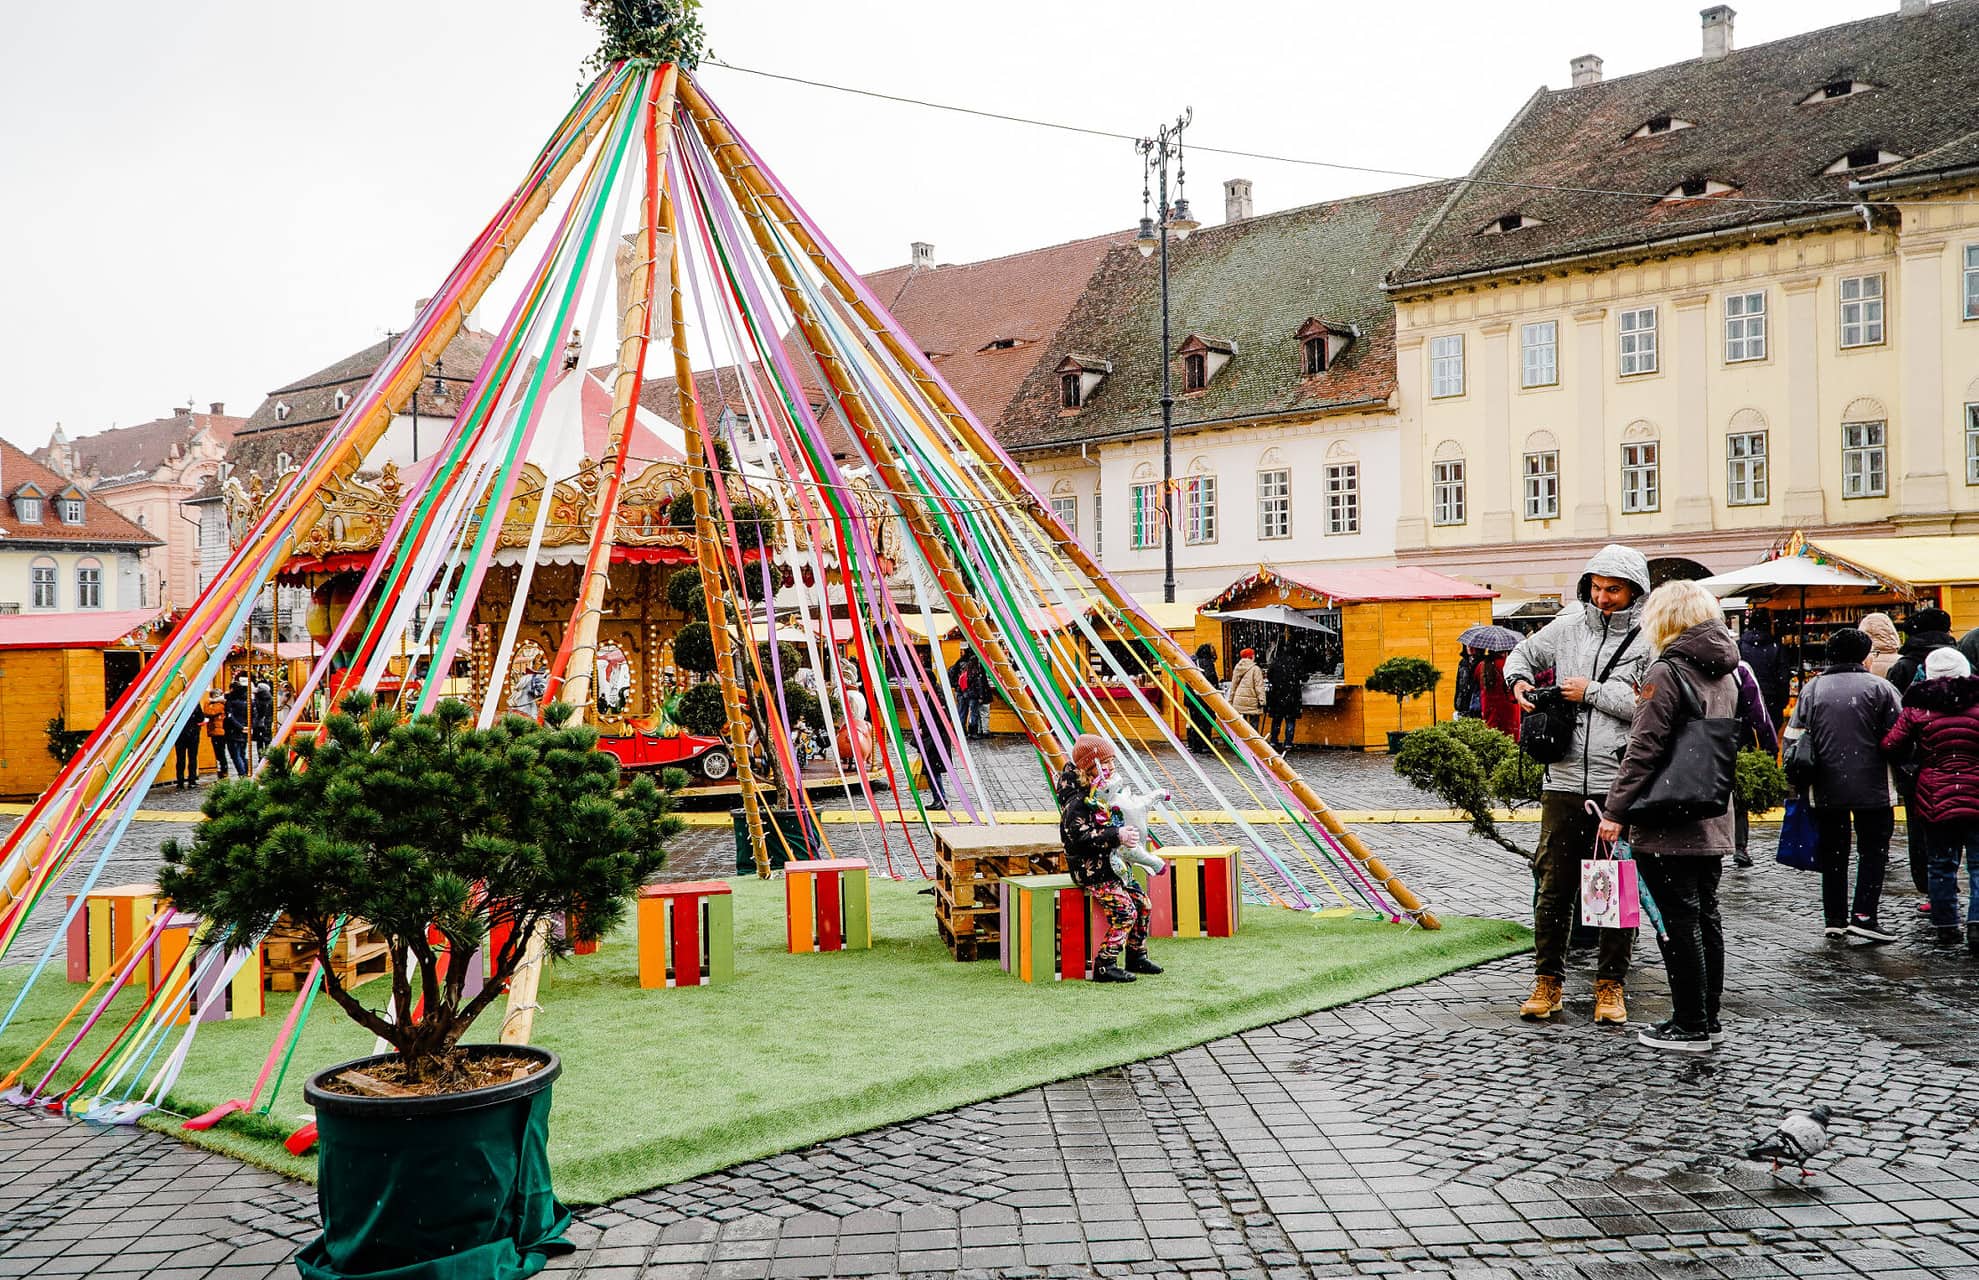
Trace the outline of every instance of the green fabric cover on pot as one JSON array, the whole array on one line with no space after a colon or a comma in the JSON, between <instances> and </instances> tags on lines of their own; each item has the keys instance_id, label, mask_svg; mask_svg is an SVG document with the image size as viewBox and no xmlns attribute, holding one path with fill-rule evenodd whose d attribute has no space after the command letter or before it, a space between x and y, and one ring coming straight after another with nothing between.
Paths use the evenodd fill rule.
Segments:
<instances>
[{"instance_id":1,"label":"green fabric cover on pot","mask_svg":"<svg viewBox=\"0 0 1979 1280\"><path fill-rule=\"evenodd\" d=\"M546 1146L552 1091L546 1087L528 1097L492 1106L424 1116L370 1119L319 1110L319 1204L326 1229L295 1258L303 1280L515 1280L541 1272L549 1256L572 1252L575 1247L563 1238L573 1216L554 1196Z\"/></svg>"}]
</instances>

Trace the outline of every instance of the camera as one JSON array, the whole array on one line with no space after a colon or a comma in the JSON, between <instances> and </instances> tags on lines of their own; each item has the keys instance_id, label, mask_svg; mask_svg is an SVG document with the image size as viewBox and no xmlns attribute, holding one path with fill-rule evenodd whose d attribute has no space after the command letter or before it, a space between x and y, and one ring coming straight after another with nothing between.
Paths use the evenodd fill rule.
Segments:
<instances>
[{"instance_id":1,"label":"camera","mask_svg":"<svg viewBox=\"0 0 1979 1280\"><path fill-rule=\"evenodd\" d=\"M1566 699L1560 688L1556 685L1527 687L1526 698L1535 710L1543 710L1565 705Z\"/></svg>"}]
</instances>

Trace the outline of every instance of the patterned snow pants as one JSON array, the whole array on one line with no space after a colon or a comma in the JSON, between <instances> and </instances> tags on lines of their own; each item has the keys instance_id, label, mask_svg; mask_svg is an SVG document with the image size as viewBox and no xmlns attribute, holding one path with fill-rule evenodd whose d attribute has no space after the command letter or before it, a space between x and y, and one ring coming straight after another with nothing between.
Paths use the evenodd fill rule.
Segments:
<instances>
[{"instance_id":1,"label":"patterned snow pants","mask_svg":"<svg viewBox=\"0 0 1979 1280\"><path fill-rule=\"evenodd\" d=\"M1125 883L1089 887L1086 891L1101 908L1108 924L1095 959L1095 966L1104 966L1118 962L1123 945L1130 953L1145 954L1151 918L1151 902L1146 890L1130 879Z\"/></svg>"}]
</instances>

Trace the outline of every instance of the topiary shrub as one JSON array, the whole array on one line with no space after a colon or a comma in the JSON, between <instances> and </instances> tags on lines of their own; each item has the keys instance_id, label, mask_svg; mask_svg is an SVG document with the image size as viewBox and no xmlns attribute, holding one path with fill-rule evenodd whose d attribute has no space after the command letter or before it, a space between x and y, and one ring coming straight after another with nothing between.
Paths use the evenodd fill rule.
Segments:
<instances>
[{"instance_id":1,"label":"topiary shrub","mask_svg":"<svg viewBox=\"0 0 1979 1280\"><path fill-rule=\"evenodd\" d=\"M1506 754L1488 772L1489 791L1502 806L1516 808L1522 804L1538 803L1542 798L1545 773L1545 767L1514 748Z\"/></svg>"},{"instance_id":2,"label":"topiary shrub","mask_svg":"<svg viewBox=\"0 0 1979 1280\"><path fill-rule=\"evenodd\" d=\"M685 625L676 636L674 642L674 658L678 666L696 674L707 675L714 673L717 664L710 625L705 621L695 621Z\"/></svg>"},{"instance_id":3,"label":"topiary shrub","mask_svg":"<svg viewBox=\"0 0 1979 1280\"><path fill-rule=\"evenodd\" d=\"M1403 726L1405 700L1429 693L1437 687L1442 673L1432 664L1424 659L1408 657L1396 657L1385 660L1375 667L1364 682L1364 688L1370 692L1395 697L1398 707L1398 730Z\"/></svg>"},{"instance_id":4,"label":"topiary shrub","mask_svg":"<svg viewBox=\"0 0 1979 1280\"><path fill-rule=\"evenodd\" d=\"M673 609L681 613L691 621L705 621L707 614L705 598L702 587L702 577L698 568L689 566L675 570L668 578L665 590L666 603Z\"/></svg>"},{"instance_id":5,"label":"topiary shrub","mask_svg":"<svg viewBox=\"0 0 1979 1280\"><path fill-rule=\"evenodd\" d=\"M569 720L574 708L557 703L544 707L545 724L510 715L488 730L472 728L473 710L455 699L411 718L355 692L325 722L324 735L273 746L259 777L220 784L209 792L190 844L168 839L157 883L175 906L208 919L216 942L243 947L285 916L328 955L342 920L363 919L386 941L393 957L388 1010L374 1009L345 987L334 965L322 970L325 992L352 1020L393 1046L405 1084L451 1092L464 1077L451 1051L479 1014L503 995L540 924L570 916L570 937L600 937L621 922L632 896L663 866L666 841L680 830L668 793L643 774L622 785L617 760L596 748L597 731ZM464 956L488 945L494 926L511 926L505 941L489 952L491 971L478 995L465 994L468 966L456 963L441 977L442 950L429 940L437 931L449 955Z\"/></svg>"},{"instance_id":6,"label":"topiary shrub","mask_svg":"<svg viewBox=\"0 0 1979 1280\"><path fill-rule=\"evenodd\" d=\"M1532 853L1510 840L1497 825L1492 812L1500 798L1492 786L1495 769L1489 772L1467 739L1477 736L1474 730L1458 728L1464 721L1435 724L1406 734L1394 756L1395 773L1467 816L1474 832L1529 860ZM1478 739L1485 754L1502 751L1488 740ZM1508 762L1516 768L1517 755L1499 758L1496 768L1502 769ZM1478 723L1480 728L1500 739L1505 736Z\"/></svg>"},{"instance_id":7,"label":"topiary shrub","mask_svg":"<svg viewBox=\"0 0 1979 1280\"><path fill-rule=\"evenodd\" d=\"M767 681L780 671L787 681L804 665L803 651L798 645L788 642L778 642L776 646L777 665L772 665L771 644L767 640L757 644L757 659L762 677Z\"/></svg>"},{"instance_id":8,"label":"topiary shrub","mask_svg":"<svg viewBox=\"0 0 1979 1280\"><path fill-rule=\"evenodd\" d=\"M688 732L704 736L720 737L725 735L727 724L726 708L720 685L712 680L694 685L680 696L677 721Z\"/></svg>"},{"instance_id":9,"label":"topiary shrub","mask_svg":"<svg viewBox=\"0 0 1979 1280\"><path fill-rule=\"evenodd\" d=\"M825 726L823 707L817 695L793 678L785 680L782 689L784 704L792 721L805 724L816 730L822 731Z\"/></svg>"},{"instance_id":10,"label":"topiary shrub","mask_svg":"<svg viewBox=\"0 0 1979 1280\"><path fill-rule=\"evenodd\" d=\"M1771 754L1755 750L1741 750L1736 759L1735 785L1738 796L1750 813L1759 814L1778 807L1793 793L1783 769Z\"/></svg>"}]
</instances>

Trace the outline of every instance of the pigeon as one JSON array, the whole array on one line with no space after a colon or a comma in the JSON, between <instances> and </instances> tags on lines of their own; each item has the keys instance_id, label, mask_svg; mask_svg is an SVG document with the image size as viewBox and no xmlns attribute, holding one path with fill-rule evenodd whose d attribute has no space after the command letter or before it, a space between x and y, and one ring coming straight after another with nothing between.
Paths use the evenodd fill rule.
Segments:
<instances>
[{"instance_id":1,"label":"pigeon","mask_svg":"<svg viewBox=\"0 0 1979 1280\"><path fill-rule=\"evenodd\" d=\"M1782 1121L1777 1129L1746 1152L1747 1159L1771 1158L1774 1172L1779 1170L1783 1159L1798 1166L1803 1179L1811 1176L1806 1167L1807 1161L1830 1145L1830 1136L1827 1126L1832 1114L1826 1105L1817 1105L1808 1110L1791 1114Z\"/></svg>"}]
</instances>

